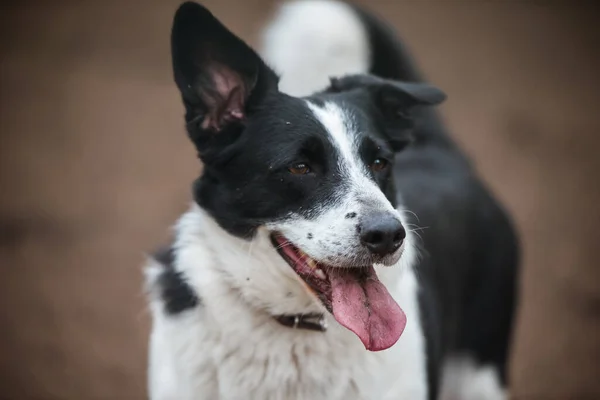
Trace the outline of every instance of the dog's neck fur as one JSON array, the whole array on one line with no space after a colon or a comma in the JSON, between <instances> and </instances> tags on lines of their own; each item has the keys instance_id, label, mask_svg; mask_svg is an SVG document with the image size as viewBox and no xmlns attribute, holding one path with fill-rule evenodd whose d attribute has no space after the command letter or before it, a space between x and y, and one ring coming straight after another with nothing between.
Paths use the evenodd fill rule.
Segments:
<instances>
[{"instance_id":1,"label":"dog's neck fur","mask_svg":"<svg viewBox=\"0 0 600 400\"><path fill-rule=\"evenodd\" d=\"M390 349L378 353L367 352L354 334L337 323L329 313L325 313L329 327L325 333L284 327L273 319L272 315L317 312L324 312L323 307L308 291L273 247L265 230L260 229L252 240L248 241L234 237L221 228L207 212L195 205L180 219L176 228L174 267L201 298L201 306L172 317L163 315L161 301L152 301L156 323L167 330L158 330L153 340L156 360L151 360L153 373L162 377L161 370L194 375L182 380L173 378L173 382L184 382L200 386L170 388L167 384L154 391L168 390L189 398L201 388L207 398L325 398L335 399L350 398L386 398L387 394L395 393L397 387L414 394L414 398L424 398L424 381L409 374L400 378L396 372L404 369L424 373L424 341L420 328L420 318L417 300L417 282L412 269L400 266L378 268L379 277L407 313L408 324L401 340ZM399 264L406 265L414 261L414 246L408 246ZM391 388L379 383L387 381L398 382Z\"/></svg>"},{"instance_id":2,"label":"dog's neck fur","mask_svg":"<svg viewBox=\"0 0 600 400\"><path fill-rule=\"evenodd\" d=\"M180 220L176 229L176 266L196 292L201 296L204 306L209 310L213 308L222 309L222 301L230 298L236 308L246 308L248 313L258 316L262 314L267 318L274 315L324 312L323 307L315 301L300 283L294 272L277 253L272 245L267 232L261 228L251 240L240 239L223 230L211 216L195 204ZM221 315L214 315L218 320Z\"/></svg>"}]
</instances>

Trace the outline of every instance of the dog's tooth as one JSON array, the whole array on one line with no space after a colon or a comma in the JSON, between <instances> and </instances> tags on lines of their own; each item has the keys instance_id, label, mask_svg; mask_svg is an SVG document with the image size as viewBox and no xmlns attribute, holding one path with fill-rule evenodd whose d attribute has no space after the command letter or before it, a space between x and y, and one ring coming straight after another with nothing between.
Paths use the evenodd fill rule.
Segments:
<instances>
[{"instance_id":1,"label":"dog's tooth","mask_svg":"<svg viewBox=\"0 0 600 400\"><path fill-rule=\"evenodd\" d=\"M315 273L318 278L325 280L326 278L326 276L323 270L321 269L316 269Z\"/></svg>"},{"instance_id":2,"label":"dog's tooth","mask_svg":"<svg viewBox=\"0 0 600 400\"><path fill-rule=\"evenodd\" d=\"M315 261L310 258L307 258L306 260L306 264L310 267L309 268L314 270L316 268L316 264Z\"/></svg>"}]
</instances>

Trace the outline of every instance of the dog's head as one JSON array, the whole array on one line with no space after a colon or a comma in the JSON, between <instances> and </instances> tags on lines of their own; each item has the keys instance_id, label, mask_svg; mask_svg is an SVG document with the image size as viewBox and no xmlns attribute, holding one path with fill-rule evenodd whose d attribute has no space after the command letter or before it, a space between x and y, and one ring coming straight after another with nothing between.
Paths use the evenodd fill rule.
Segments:
<instances>
[{"instance_id":1,"label":"dog's head","mask_svg":"<svg viewBox=\"0 0 600 400\"><path fill-rule=\"evenodd\" d=\"M378 339L362 320L370 320L371 326L388 326L399 337L404 325L393 321L403 318L396 306L375 304L388 302L389 295L374 273L373 264L393 265L400 259L406 234L397 206L392 174L394 155L410 142L411 110L416 106L437 104L445 98L441 91L425 84L395 82L365 75L351 76L334 79L326 90L306 98L294 98L278 91L278 77L252 49L223 26L209 11L196 3L184 3L177 12L172 32L172 51L175 80L181 92L186 111L187 130L204 164L204 169L194 188L195 199L229 234L250 239L259 227L270 231L273 245L340 323L357 333L369 349L388 348L392 339Z\"/></svg>"}]
</instances>

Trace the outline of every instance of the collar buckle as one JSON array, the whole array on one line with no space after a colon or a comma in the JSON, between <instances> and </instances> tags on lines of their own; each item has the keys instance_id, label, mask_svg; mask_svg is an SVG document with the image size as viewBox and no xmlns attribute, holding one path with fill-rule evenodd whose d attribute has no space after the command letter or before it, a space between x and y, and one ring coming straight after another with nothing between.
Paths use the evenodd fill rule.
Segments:
<instances>
[{"instance_id":1,"label":"collar buckle","mask_svg":"<svg viewBox=\"0 0 600 400\"><path fill-rule=\"evenodd\" d=\"M327 331L327 323L324 314L311 313L313 314L304 314L286 315L274 316L275 320L284 326L289 327L293 329L302 329L323 332Z\"/></svg>"}]
</instances>

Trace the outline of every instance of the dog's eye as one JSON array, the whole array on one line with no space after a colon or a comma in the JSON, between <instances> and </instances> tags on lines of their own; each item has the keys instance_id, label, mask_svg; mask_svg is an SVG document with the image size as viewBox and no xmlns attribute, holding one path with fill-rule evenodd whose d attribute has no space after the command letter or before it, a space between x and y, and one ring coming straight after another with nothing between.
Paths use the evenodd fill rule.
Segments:
<instances>
[{"instance_id":1,"label":"dog's eye","mask_svg":"<svg viewBox=\"0 0 600 400\"><path fill-rule=\"evenodd\" d=\"M288 168L289 172L295 175L304 175L310 173L311 171L310 167L307 164L303 163L298 163Z\"/></svg>"},{"instance_id":2,"label":"dog's eye","mask_svg":"<svg viewBox=\"0 0 600 400\"><path fill-rule=\"evenodd\" d=\"M375 172L378 172L384 170L388 165L388 161L382 158L378 158L374 160L370 166L371 170Z\"/></svg>"}]
</instances>

